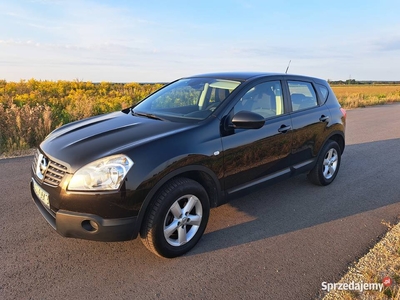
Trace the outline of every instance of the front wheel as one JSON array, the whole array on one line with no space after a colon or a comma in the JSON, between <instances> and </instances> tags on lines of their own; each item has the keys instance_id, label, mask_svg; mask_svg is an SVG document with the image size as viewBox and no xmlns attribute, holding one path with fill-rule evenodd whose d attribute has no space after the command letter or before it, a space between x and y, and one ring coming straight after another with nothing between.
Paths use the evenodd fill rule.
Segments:
<instances>
[{"instance_id":1,"label":"front wheel","mask_svg":"<svg viewBox=\"0 0 400 300\"><path fill-rule=\"evenodd\" d=\"M330 140L325 145L323 148L315 166L308 175L309 180L316 185L320 185L325 186L333 182L339 170L340 165L341 161L341 151L339 146L336 141Z\"/></svg>"},{"instance_id":2,"label":"front wheel","mask_svg":"<svg viewBox=\"0 0 400 300\"><path fill-rule=\"evenodd\" d=\"M170 258L179 256L187 252L195 246L203 234L208 221L210 207L207 193L203 187L196 181L186 178L176 178L166 183L156 195L153 200L146 215L141 231L141 239L145 246L151 251L157 255Z\"/></svg>"}]
</instances>

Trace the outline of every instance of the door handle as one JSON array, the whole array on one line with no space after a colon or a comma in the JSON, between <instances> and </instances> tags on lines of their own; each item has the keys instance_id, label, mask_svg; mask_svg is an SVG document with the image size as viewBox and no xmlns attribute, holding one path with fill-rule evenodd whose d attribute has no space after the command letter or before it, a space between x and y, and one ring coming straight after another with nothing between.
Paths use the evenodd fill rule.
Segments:
<instances>
[{"instance_id":1,"label":"door handle","mask_svg":"<svg viewBox=\"0 0 400 300\"><path fill-rule=\"evenodd\" d=\"M329 116L322 115L319 119L321 122L327 122L329 120Z\"/></svg>"},{"instance_id":2,"label":"door handle","mask_svg":"<svg viewBox=\"0 0 400 300\"><path fill-rule=\"evenodd\" d=\"M278 132L283 133L285 133L291 129L291 126L287 126L283 124L278 130Z\"/></svg>"}]
</instances>

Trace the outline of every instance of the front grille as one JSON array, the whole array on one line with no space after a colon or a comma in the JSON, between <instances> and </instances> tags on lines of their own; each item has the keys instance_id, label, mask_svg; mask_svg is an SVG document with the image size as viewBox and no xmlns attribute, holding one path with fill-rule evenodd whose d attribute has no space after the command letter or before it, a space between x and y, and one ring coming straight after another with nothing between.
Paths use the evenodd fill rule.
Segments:
<instances>
[{"instance_id":1,"label":"front grille","mask_svg":"<svg viewBox=\"0 0 400 300\"><path fill-rule=\"evenodd\" d=\"M68 168L64 166L53 161L49 161L49 166L45 174L44 180L43 181L48 184L58 186L60 183L66 172L67 169Z\"/></svg>"},{"instance_id":2,"label":"front grille","mask_svg":"<svg viewBox=\"0 0 400 300\"><path fill-rule=\"evenodd\" d=\"M35 155L34 160L32 167L35 175L43 182L49 185L53 186L57 186L59 185L67 170L67 167L63 165L51 160L44 155L43 154L43 158L47 163L46 168L41 168L39 164L43 163L38 159L41 155L38 150Z\"/></svg>"}]
</instances>

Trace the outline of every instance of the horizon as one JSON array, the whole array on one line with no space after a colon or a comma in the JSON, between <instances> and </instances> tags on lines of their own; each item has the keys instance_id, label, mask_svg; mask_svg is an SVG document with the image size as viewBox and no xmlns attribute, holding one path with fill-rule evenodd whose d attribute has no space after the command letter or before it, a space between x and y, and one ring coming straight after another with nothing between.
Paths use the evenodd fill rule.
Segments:
<instances>
[{"instance_id":1,"label":"horizon","mask_svg":"<svg viewBox=\"0 0 400 300\"><path fill-rule=\"evenodd\" d=\"M146 82L142 81L123 81L119 82L111 81L96 81L88 80L70 79L72 80L66 79L35 79L37 78L21 79L16 81L3 79L0 78L0 82L4 81L7 83L16 83L27 82L31 80L42 82L57 82L61 81L72 82L89 82L95 84L107 83L114 84L124 84L135 83L143 85L146 84L163 84L163 85L171 83L173 81L150 81ZM337 83L351 85L375 84L387 84L400 85L400 80L358 80L353 78L351 79L345 79L331 80L325 79L329 84L333 83L333 84ZM348 80L356 81L354 82L348 83ZM295 74L288 74L291 75L297 75Z\"/></svg>"},{"instance_id":2,"label":"horizon","mask_svg":"<svg viewBox=\"0 0 400 300\"><path fill-rule=\"evenodd\" d=\"M125 0L110 1L76 0L22 0L10 2L0 0L0 24L6 29L0 37L0 78L9 82L32 79L53 81L64 80L75 80L97 82L169 82L182 77L205 73L231 71L256 71L284 73L290 61L289 73L306 75L332 81L348 80L367 81L400 81L400 22L397 17L400 3L392 0L371 3L357 0L350 2L340 0L334 3L286 1L278 2L255 0L237 0L205 1L189 4L182 1L160 2L152 0L141 3Z\"/></svg>"}]
</instances>

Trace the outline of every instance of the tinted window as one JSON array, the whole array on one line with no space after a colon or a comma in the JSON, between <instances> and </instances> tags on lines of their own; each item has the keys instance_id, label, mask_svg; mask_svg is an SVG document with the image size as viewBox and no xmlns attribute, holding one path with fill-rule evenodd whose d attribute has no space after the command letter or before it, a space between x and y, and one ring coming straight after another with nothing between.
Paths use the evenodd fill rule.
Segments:
<instances>
[{"instance_id":1,"label":"tinted window","mask_svg":"<svg viewBox=\"0 0 400 300\"><path fill-rule=\"evenodd\" d=\"M323 102L325 102L327 100L329 92L327 87L323 86L324 85L317 84L317 86L323 97Z\"/></svg>"},{"instance_id":2,"label":"tinted window","mask_svg":"<svg viewBox=\"0 0 400 300\"><path fill-rule=\"evenodd\" d=\"M311 83L307 82L299 81L288 81L288 84L291 98L292 106L292 111L296 111L309 108L314 107L318 105L315 91Z\"/></svg>"},{"instance_id":3,"label":"tinted window","mask_svg":"<svg viewBox=\"0 0 400 300\"><path fill-rule=\"evenodd\" d=\"M265 118L271 117L283 114L284 110L281 84L280 81L269 81L257 85L249 89L246 93L235 106L234 111L236 113L243 110L255 112L255 113L259 114Z\"/></svg>"}]
</instances>

